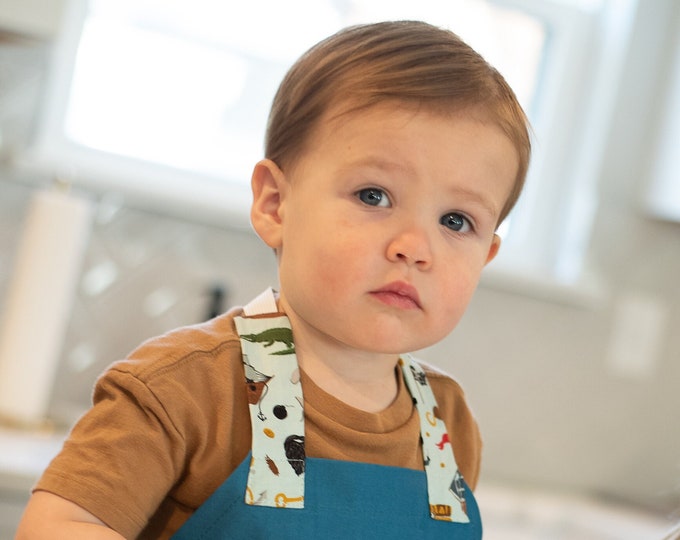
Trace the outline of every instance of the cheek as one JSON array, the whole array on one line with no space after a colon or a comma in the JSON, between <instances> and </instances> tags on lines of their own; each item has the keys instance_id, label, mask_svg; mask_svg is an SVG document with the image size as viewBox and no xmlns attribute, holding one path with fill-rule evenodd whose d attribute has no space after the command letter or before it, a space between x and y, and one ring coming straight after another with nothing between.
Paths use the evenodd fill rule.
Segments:
<instances>
[{"instance_id":1,"label":"cheek","mask_svg":"<svg viewBox=\"0 0 680 540\"><path fill-rule=\"evenodd\" d=\"M346 287L350 286L367 274L368 261L375 260L369 245L361 240L357 241L356 236L343 234L336 231L321 241L315 254L314 264L318 273L318 277L322 279L330 286Z\"/></svg>"},{"instance_id":2,"label":"cheek","mask_svg":"<svg viewBox=\"0 0 680 540\"><path fill-rule=\"evenodd\" d=\"M478 285L480 270L476 268L463 267L451 265L446 272L441 273L435 290L441 295L440 313L443 322L451 321L454 326L462 316L466 309Z\"/></svg>"},{"instance_id":3,"label":"cheek","mask_svg":"<svg viewBox=\"0 0 680 540\"><path fill-rule=\"evenodd\" d=\"M451 333L455 329L462 318L465 312L471 296L467 288L462 290L451 287L448 294L441 296L442 302L440 309L436 315L436 321L431 327L432 334L429 337L432 343L439 342Z\"/></svg>"},{"instance_id":4,"label":"cheek","mask_svg":"<svg viewBox=\"0 0 680 540\"><path fill-rule=\"evenodd\" d=\"M365 243L356 240L356 235L348 234L348 224L334 221L331 216L308 213L304 218L298 220L287 229L284 238L283 247L282 271L295 274L297 280L310 286L340 287L356 278L356 268L367 256Z\"/></svg>"}]
</instances>

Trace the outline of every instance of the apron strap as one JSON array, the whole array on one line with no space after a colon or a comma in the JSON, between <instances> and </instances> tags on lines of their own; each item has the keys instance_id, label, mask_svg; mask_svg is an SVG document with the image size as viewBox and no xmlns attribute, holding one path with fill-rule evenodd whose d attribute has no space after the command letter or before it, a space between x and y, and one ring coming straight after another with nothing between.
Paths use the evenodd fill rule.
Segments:
<instances>
[{"instance_id":1,"label":"apron strap","mask_svg":"<svg viewBox=\"0 0 680 540\"><path fill-rule=\"evenodd\" d=\"M262 506L304 508L304 473L305 467L303 398L298 366L289 319L283 315L278 314L273 290L269 289L245 307L243 312L249 317L236 317L234 321L240 338L250 413L252 433L252 456L246 490L245 500L247 504Z\"/></svg>"},{"instance_id":2,"label":"apron strap","mask_svg":"<svg viewBox=\"0 0 680 540\"><path fill-rule=\"evenodd\" d=\"M303 398L299 370L290 323L286 316L278 312L274 291L270 288L244 307L244 316L234 319L241 343L252 429L252 455L246 491L246 503L259 506L304 508L304 476L305 466ZM432 519L462 523L469 523L466 507L464 482L459 472L445 424L437 415L437 404L423 368L408 354L398 361L408 389L414 400L419 416L430 511Z\"/></svg>"},{"instance_id":3,"label":"apron strap","mask_svg":"<svg viewBox=\"0 0 680 540\"><path fill-rule=\"evenodd\" d=\"M423 369L410 355L406 355L398 361L411 396L414 400L419 415L422 446L428 491L430 514L433 519L463 523L468 523L469 519L467 514L463 478L458 469L448 433L444 422L438 417L436 400Z\"/></svg>"}]
</instances>

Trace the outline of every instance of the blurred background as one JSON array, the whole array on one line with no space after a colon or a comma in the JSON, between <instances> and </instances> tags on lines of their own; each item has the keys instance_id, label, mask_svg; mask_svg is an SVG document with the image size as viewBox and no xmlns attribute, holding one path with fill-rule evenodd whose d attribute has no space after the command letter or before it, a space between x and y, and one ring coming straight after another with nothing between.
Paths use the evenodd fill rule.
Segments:
<instances>
[{"instance_id":1,"label":"blurred background","mask_svg":"<svg viewBox=\"0 0 680 540\"><path fill-rule=\"evenodd\" d=\"M33 482L59 448L70 426L88 407L96 375L146 339L181 325L197 323L232 305L243 303L277 281L274 257L251 231L247 220L249 170L260 156L269 103L286 68L312 44L345 25L384 19L423 19L459 33L506 76L532 120L535 150L525 195L502 229L504 248L486 272L466 317L447 340L417 355L447 370L461 382L482 427L485 444L479 499L489 539L657 539L680 518L680 197L680 1L671 0L423 0L419 2L338 0L224 2L217 0L0 0L0 459L0 538L11 538Z\"/></svg>"}]
</instances>

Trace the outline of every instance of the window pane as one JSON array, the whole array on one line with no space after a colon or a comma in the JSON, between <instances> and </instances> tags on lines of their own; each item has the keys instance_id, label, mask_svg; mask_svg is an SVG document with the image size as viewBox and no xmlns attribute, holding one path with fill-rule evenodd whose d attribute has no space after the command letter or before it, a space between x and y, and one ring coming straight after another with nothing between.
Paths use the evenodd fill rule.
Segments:
<instances>
[{"instance_id":1,"label":"window pane","mask_svg":"<svg viewBox=\"0 0 680 540\"><path fill-rule=\"evenodd\" d=\"M536 87L545 37L543 24L529 15L481 0L445 0L428 2L363 0L343 2L290 0L286 1L256 0L240 3L237 10L220 0L91 0L79 45L64 126L65 136L79 145L122 156L226 180L248 182L252 166L261 156L266 117L277 85L292 62L312 44L348 24L389 19L418 18L456 31L504 74L529 112Z\"/></svg>"}]
</instances>

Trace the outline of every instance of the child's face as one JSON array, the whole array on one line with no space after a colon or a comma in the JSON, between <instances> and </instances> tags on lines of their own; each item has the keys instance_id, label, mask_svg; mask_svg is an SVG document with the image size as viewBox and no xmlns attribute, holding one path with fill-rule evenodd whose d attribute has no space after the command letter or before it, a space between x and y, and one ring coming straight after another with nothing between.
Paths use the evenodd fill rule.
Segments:
<instances>
[{"instance_id":1,"label":"child's face","mask_svg":"<svg viewBox=\"0 0 680 540\"><path fill-rule=\"evenodd\" d=\"M278 250L282 306L290 318L295 332L306 332L305 339L319 339L328 344L350 350L395 354L421 349L443 339L457 325L477 285L482 268L495 256L500 241L494 232L500 212L511 189L518 166L517 154L510 140L494 125L482 122L467 114L444 116L394 105L379 106L322 122L294 167L284 174L271 162L260 162L260 175L267 176L272 187L267 205L259 205L256 190L252 221L265 242Z\"/></svg>"}]
</instances>

